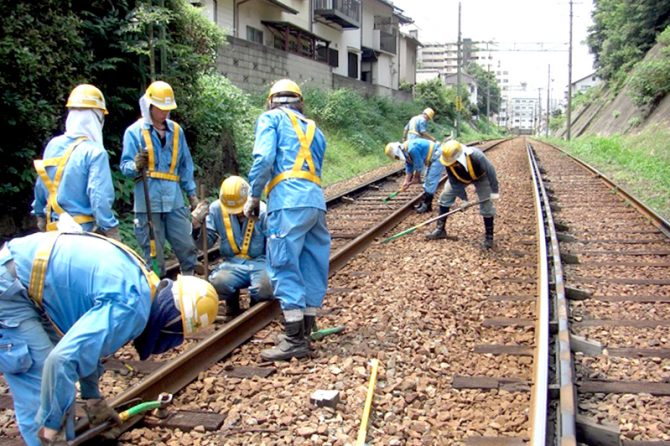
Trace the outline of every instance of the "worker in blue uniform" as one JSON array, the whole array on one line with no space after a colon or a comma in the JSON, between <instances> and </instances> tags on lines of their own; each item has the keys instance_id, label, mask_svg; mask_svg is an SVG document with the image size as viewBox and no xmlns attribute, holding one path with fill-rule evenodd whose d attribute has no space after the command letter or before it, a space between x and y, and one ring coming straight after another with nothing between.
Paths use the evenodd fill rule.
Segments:
<instances>
[{"instance_id":1,"label":"worker in blue uniform","mask_svg":"<svg viewBox=\"0 0 670 446\"><path fill-rule=\"evenodd\" d=\"M468 201L466 187L470 184L474 185L478 197L480 213L483 217L485 232L483 247L490 250L493 246L494 234L494 219L496 210L493 202L499 199L499 184L494 166L480 149L466 146L455 140L450 140L442 145L440 163L447 168L448 180L438 200L439 208L438 216L447 213L458 197L463 201L462 206L467 205ZM436 220L436 229L431 233L426 235L426 239L431 240L454 238L447 236L445 226L447 216Z\"/></svg>"},{"instance_id":2,"label":"worker in blue uniform","mask_svg":"<svg viewBox=\"0 0 670 446\"><path fill-rule=\"evenodd\" d=\"M148 185L151 209L151 213L155 236L156 254L161 276L165 274L164 244L167 239L179 261L182 274L192 275L197 261L197 248L191 235L192 227L190 211L184 203L183 192L187 194L191 210L195 210L198 204L194 179L194 167L190 151L182 128L175 122L168 119L170 111L177 108L172 87L164 81L156 81L149 86L140 100L141 118L126 129L123 139L123 148L120 165L123 175L136 179L134 194L135 234L148 262L150 262L150 245L148 221L148 213L144 192L144 182L139 179L144 173Z\"/></svg>"},{"instance_id":3,"label":"worker in blue uniform","mask_svg":"<svg viewBox=\"0 0 670 446\"><path fill-rule=\"evenodd\" d=\"M75 382L79 382L81 395L90 421L94 424L116 419L116 414L101 397L98 380L102 370L101 359L112 354L132 340L141 360L181 344L184 337L213 322L217 314L218 300L215 290L207 281L193 277L181 276L174 282L168 279L159 282L158 277L145 267L144 260L123 244L95 234L51 231L10 240L0 250L0 371L9 385L20 432L28 446L49 445L63 445L74 436Z\"/></svg>"},{"instance_id":4,"label":"worker in blue uniform","mask_svg":"<svg viewBox=\"0 0 670 446\"><path fill-rule=\"evenodd\" d=\"M212 246L220 239L219 247L222 261L210 275L209 280L216 290L220 300L226 301L226 315L232 318L241 314L240 299L240 289L248 288L251 306L263 300L272 299L272 287L266 268L266 260L265 249L266 241L263 229L265 217L265 204L261 202L259 217L257 221L244 217L243 209L248 197L250 187L248 182L239 176L230 176L221 183L219 198L210 205L206 221L208 245Z\"/></svg>"},{"instance_id":5,"label":"worker in blue uniform","mask_svg":"<svg viewBox=\"0 0 670 446\"><path fill-rule=\"evenodd\" d=\"M244 208L244 214L249 218L256 218L260 211L260 199L265 189L268 196L266 223L267 252L267 268L273 288L274 296L280 301L285 321L285 335L276 347L262 351L261 355L264 360L285 360L307 356L310 348L308 339L315 323L317 309L322 305L327 287L331 238L326 223L326 206L321 184L322 165L326 148L325 136L314 122L303 115L303 97L299 86L288 78L273 83L268 98L268 110L259 117L256 123L253 163L249 175L251 191Z\"/></svg>"},{"instance_id":6,"label":"worker in blue uniform","mask_svg":"<svg viewBox=\"0 0 670 446\"><path fill-rule=\"evenodd\" d=\"M408 141L403 142L391 142L386 145L384 149L386 156L395 161L401 161L405 163L405 177L401 186L401 191L405 191L413 184L420 184L421 170L415 171L414 165L408 153Z\"/></svg>"},{"instance_id":7,"label":"worker in blue uniform","mask_svg":"<svg viewBox=\"0 0 670 446\"><path fill-rule=\"evenodd\" d=\"M432 141L436 140L427 130L427 123L434 118L435 113L432 108L425 108L422 113L411 118L405 126L403 130L403 141L410 141L415 138L423 138Z\"/></svg>"},{"instance_id":8,"label":"worker in blue uniform","mask_svg":"<svg viewBox=\"0 0 670 446\"><path fill-rule=\"evenodd\" d=\"M444 173L445 168L439 161L442 144L422 138L416 138L409 142L409 147L408 154L415 171L421 172L421 169L426 169L423 185L423 194L420 203L416 209L417 213L424 213L432 211L432 201L441 177Z\"/></svg>"},{"instance_id":9,"label":"worker in blue uniform","mask_svg":"<svg viewBox=\"0 0 670 446\"><path fill-rule=\"evenodd\" d=\"M119 223L113 213L112 208L115 197L108 155L103 145L102 129L105 117L108 113L104 97L101 91L93 85L83 84L73 88L66 104L68 111L65 126L65 133L50 140L43 153L43 159L33 161L38 175L35 186L32 213L36 216L38 228L42 231L55 230L59 215L65 211L87 231L97 230L109 237L120 240Z\"/></svg>"}]
</instances>

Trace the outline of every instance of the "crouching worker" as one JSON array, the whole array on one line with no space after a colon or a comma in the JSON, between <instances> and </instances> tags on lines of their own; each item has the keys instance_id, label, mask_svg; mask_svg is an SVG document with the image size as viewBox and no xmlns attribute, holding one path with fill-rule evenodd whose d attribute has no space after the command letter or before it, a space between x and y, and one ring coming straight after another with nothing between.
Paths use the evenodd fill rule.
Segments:
<instances>
[{"instance_id":1,"label":"crouching worker","mask_svg":"<svg viewBox=\"0 0 670 446\"><path fill-rule=\"evenodd\" d=\"M266 270L265 239L262 229L265 218L265 204L261 202L259 219L255 221L244 216L243 209L249 195L249 184L240 176L231 176L222 182L219 199L210 206L206 221L208 243L210 247L220 238L219 248L223 262L209 275L209 280L216 290L220 299L226 302L226 316L230 318L235 317L241 313L240 302L240 289L248 288L251 306L263 300L272 299L272 286Z\"/></svg>"},{"instance_id":2,"label":"crouching worker","mask_svg":"<svg viewBox=\"0 0 670 446\"><path fill-rule=\"evenodd\" d=\"M499 199L499 186L495 169L491 163L480 149L473 147L468 147L455 140L450 140L442 145L440 163L447 167L448 180L438 200L439 207L438 216L447 213L457 197L463 201L463 205L467 205L467 196L466 187L470 184L474 184L480 205L480 213L483 218L485 230L484 248L491 249L493 244L495 208L492 201ZM427 240L445 239L449 238L445 230L446 216L437 220L436 230L426 236Z\"/></svg>"},{"instance_id":3,"label":"crouching worker","mask_svg":"<svg viewBox=\"0 0 670 446\"><path fill-rule=\"evenodd\" d=\"M442 144L422 138L413 138L409 143L409 148L408 152L412 165L417 166L419 175L425 164L426 172L423 187L424 191L420 202L416 209L417 213L426 213L432 211L432 201L438 186L440 179L444 172L444 166L438 161L441 155Z\"/></svg>"},{"instance_id":4,"label":"crouching worker","mask_svg":"<svg viewBox=\"0 0 670 446\"><path fill-rule=\"evenodd\" d=\"M421 174L422 164L416 169L412 159L408 153L409 142L400 143L402 142L390 142L385 146L384 151L387 157L393 160L403 161L405 164L405 173L406 175L400 190L405 191L409 188L411 184L421 184Z\"/></svg>"},{"instance_id":5,"label":"crouching worker","mask_svg":"<svg viewBox=\"0 0 670 446\"><path fill-rule=\"evenodd\" d=\"M207 281L198 278L181 276L174 282L168 279L161 280L145 267L143 259L124 245L103 237L86 233L61 233L52 231L9 240L0 251L0 371L9 385L20 432L28 446L51 445L64 445L74 437L75 385L78 380L85 409L92 424L99 424L107 420L118 421L118 416L101 397L98 381L102 371L101 359L114 353L129 341L134 340L134 346L142 360L181 344L185 336L209 325L216 318L218 303L215 290Z\"/></svg>"}]
</instances>

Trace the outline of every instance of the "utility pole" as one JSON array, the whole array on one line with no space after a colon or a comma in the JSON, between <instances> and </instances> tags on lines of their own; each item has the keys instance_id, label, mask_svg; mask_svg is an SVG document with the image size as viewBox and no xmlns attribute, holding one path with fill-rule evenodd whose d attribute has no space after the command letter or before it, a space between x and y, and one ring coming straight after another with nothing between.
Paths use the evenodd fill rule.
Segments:
<instances>
[{"instance_id":1,"label":"utility pole","mask_svg":"<svg viewBox=\"0 0 670 446\"><path fill-rule=\"evenodd\" d=\"M542 88L538 87L538 107L537 118L536 129L536 133L538 136L540 132L541 120L542 122L541 115L542 111L541 110L541 89Z\"/></svg>"},{"instance_id":2,"label":"utility pole","mask_svg":"<svg viewBox=\"0 0 670 446\"><path fill-rule=\"evenodd\" d=\"M570 0L569 4L570 6L570 10L569 17L570 21L569 30L568 71L568 87L567 110L567 114L566 116L567 120L566 139L569 141L571 138L571 114L572 92L572 36L573 14L573 0Z\"/></svg>"},{"instance_id":3,"label":"utility pole","mask_svg":"<svg viewBox=\"0 0 670 446\"><path fill-rule=\"evenodd\" d=\"M461 74L462 52L461 29L461 3L459 0L458 7L458 29L457 52L457 72L456 111L456 137L460 137L460 126L461 114L462 102L460 97L461 85Z\"/></svg>"},{"instance_id":4,"label":"utility pole","mask_svg":"<svg viewBox=\"0 0 670 446\"><path fill-rule=\"evenodd\" d=\"M546 114L546 118L545 137L548 137L549 128L550 114L550 102L551 80L551 66L549 63L548 68L547 91L547 101Z\"/></svg>"}]
</instances>

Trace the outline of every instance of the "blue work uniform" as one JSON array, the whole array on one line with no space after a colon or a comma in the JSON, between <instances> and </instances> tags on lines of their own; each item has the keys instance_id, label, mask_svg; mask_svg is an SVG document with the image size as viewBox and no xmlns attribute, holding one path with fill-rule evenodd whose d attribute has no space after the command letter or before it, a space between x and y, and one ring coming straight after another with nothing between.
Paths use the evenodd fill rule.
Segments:
<instances>
[{"instance_id":1,"label":"blue work uniform","mask_svg":"<svg viewBox=\"0 0 670 446\"><path fill-rule=\"evenodd\" d=\"M423 189L427 194L434 195L440 180L444 172L444 167L439 161L441 154L441 144L422 138L415 138L409 142L409 147L408 154L412 164L412 171L421 172L424 167L428 170L424 178Z\"/></svg>"},{"instance_id":2,"label":"blue work uniform","mask_svg":"<svg viewBox=\"0 0 670 446\"><path fill-rule=\"evenodd\" d=\"M327 287L331 238L326 223L326 204L320 181L326 145L325 137L313 122L294 109L283 107L264 112L256 122L253 162L249 176L252 197L260 197L265 189L269 190L266 222L267 252L267 267L275 297L279 299L283 311L298 310L321 307Z\"/></svg>"},{"instance_id":3,"label":"blue work uniform","mask_svg":"<svg viewBox=\"0 0 670 446\"><path fill-rule=\"evenodd\" d=\"M441 207L451 207L457 197L467 201L466 187L470 184L474 185L479 201L490 198L491 193L499 193L499 184L494 166L479 148L465 146L463 152L454 164L446 167L448 179L440 196L438 202ZM480 214L484 217L493 217L497 214L492 200L488 200L479 204Z\"/></svg>"},{"instance_id":4,"label":"blue work uniform","mask_svg":"<svg viewBox=\"0 0 670 446\"><path fill-rule=\"evenodd\" d=\"M271 284L266 270L265 237L263 230L265 215L264 204L261 204L261 211L258 220L254 222L248 219L242 214L230 214L222 212L221 202L217 200L210 205L206 221L208 245L212 247L219 238L219 249L223 260L209 276L209 280L216 290L220 298L227 300L236 297L238 292L242 288L248 288L251 304L270 298L272 294Z\"/></svg>"},{"instance_id":5,"label":"blue work uniform","mask_svg":"<svg viewBox=\"0 0 670 446\"><path fill-rule=\"evenodd\" d=\"M184 273L192 273L197 260L197 249L191 235L192 227L190 212L184 201L183 192L190 196L195 195L194 166L183 130L174 121L166 120L166 129L164 143L153 126L140 119L126 129L123 140L123 149L120 165L121 171L125 176L137 179L141 173L136 170L134 158L140 149L150 151L147 176L153 225L156 238L157 257L161 277L165 272L165 262L163 249L165 240L169 241ZM148 220L143 181L137 180L134 189L135 235L148 263L151 261L150 253Z\"/></svg>"},{"instance_id":6,"label":"blue work uniform","mask_svg":"<svg viewBox=\"0 0 670 446\"><path fill-rule=\"evenodd\" d=\"M52 139L45 148L42 160L37 160L35 164L38 171L32 206L33 214L47 219L48 230L55 230L55 222L61 212L58 208L72 216L86 231L92 231L96 226L105 231L120 225L114 214L112 208L115 197L109 160L107 152L103 146L85 137L75 138L61 135ZM55 189L50 201L50 191L46 184L45 179ZM62 168L58 165L62 162Z\"/></svg>"},{"instance_id":7,"label":"blue work uniform","mask_svg":"<svg viewBox=\"0 0 670 446\"><path fill-rule=\"evenodd\" d=\"M108 356L142 333L147 323L152 305L151 297L158 278L143 267L142 260L104 238L86 234L62 234L52 231L10 240L0 251L0 369L9 385L21 434L29 446L40 446L37 434L40 425L60 431L64 424L69 439L73 437L75 382L79 381L83 399L100 398L98 379L102 371L101 358ZM40 263L46 256L46 263Z\"/></svg>"},{"instance_id":8,"label":"blue work uniform","mask_svg":"<svg viewBox=\"0 0 670 446\"><path fill-rule=\"evenodd\" d=\"M411 118L406 125L404 129L407 135L407 140L412 140L412 139L421 137L421 135L427 131L427 120L423 113Z\"/></svg>"}]
</instances>

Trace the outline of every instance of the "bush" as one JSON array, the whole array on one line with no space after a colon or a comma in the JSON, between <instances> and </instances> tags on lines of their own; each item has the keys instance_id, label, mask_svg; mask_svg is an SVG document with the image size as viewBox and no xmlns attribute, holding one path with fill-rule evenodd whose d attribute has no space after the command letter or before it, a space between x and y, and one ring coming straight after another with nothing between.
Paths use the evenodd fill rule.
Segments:
<instances>
[{"instance_id":1,"label":"bush","mask_svg":"<svg viewBox=\"0 0 670 446\"><path fill-rule=\"evenodd\" d=\"M670 58L662 58L638 63L630 80L631 98L636 105L642 107L649 107L657 104L670 90Z\"/></svg>"}]
</instances>

